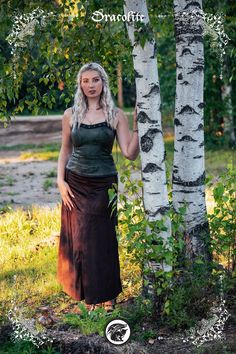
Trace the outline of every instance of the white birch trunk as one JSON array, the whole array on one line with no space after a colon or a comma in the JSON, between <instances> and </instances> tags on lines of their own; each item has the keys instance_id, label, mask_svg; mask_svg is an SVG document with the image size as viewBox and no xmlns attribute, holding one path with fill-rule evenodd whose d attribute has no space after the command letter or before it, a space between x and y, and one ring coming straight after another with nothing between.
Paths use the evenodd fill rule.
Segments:
<instances>
[{"instance_id":1,"label":"white birch trunk","mask_svg":"<svg viewBox=\"0 0 236 354\"><path fill-rule=\"evenodd\" d=\"M198 0L193 2L186 0L174 0L175 31L176 43L176 87L175 110L174 122L175 128L174 156L173 175L173 205L176 211L186 203L187 211L185 217L186 256L193 260L195 256L202 255L208 259L209 257L206 247L206 242L204 238L208 236L208 226L206 214L205 191L205 164L204 141L204 115L203 111L204 57L202 15L202 0ZM199 15L193 17L193 10L198 11Z\"/></svg>"},{"instance_id":2,"label":"white birch trunk","mask_svg":"<svg viewBox=\"0 0 236 354\"><path fill-rule=\"evenodd\" d=\"M139 140L142 170L143 192L144 207L148 220L160 220L169 208L165 163L165 154L162 127L161 124L161 103L159 82L156 55L156 44L153 36L149 37L150 39L146 41L143 49L140 44L135 42L134 31L135 33L134 22L126 22L128 33L133 49L132 53L135 73L135 77L137 97L137 117L139 133ZM126 14L130 11L144 15L143 23L149 26L149 19L147 7L145 0L125 0L124 13ZM157 264L155 258L146 266L154 270L161 269L168 271L172 269L168 264ZM159 235L166 241L171 232L171 225L169 217L166 221L167 232L162 231ZM146 288L144 287L143 293L150 293L154 290L148 278L144 276L144 280L149 283Z\"/></svg>"},{"instance_id":3,"label":"white birch trunk","mask_svg":"<svg viewBox=\"0 0 236 354\"><path fill-rule=\"evenodd\" d=\"M227 100L226 105L227 109L227 113L225 114L223 118L224 124L224 134L226 134L228 136L231 143L235 144L236 139L234 131L233 117L233 113L231 95L232 87L230 83L222 85L221 90L222 101Z\"/></svg>"}]
</instances>

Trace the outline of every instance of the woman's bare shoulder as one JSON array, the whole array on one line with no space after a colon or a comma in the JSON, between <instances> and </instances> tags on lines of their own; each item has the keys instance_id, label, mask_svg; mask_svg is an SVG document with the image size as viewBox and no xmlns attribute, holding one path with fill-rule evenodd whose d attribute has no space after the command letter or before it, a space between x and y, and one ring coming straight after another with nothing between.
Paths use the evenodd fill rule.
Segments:
<instances>
[{"instance_id":1,"label":"woman's bare shoulder","mask_svg":"<svg viewBox=\"0 0 236 354\"><path fill-rule=\"evenodd\" d=\"M116 107L116 116L118 117L127 118L127 117L124 111L120 108Z\"/></svg>"},{"instance_id":2,"label":"woman's bare shoulder","mask_svg":"<svg viewBox=\"0 0 236 354\"><path fill-rule=\"evenodd\" d=\"M69 124L71 128L72 126L72 107L67 108L64 112L63 116L63 120Z\"/></svg>"},{"instance_id":3,"label":"woman's bare shoulder","mask_svg":"<svg viewBox=\"0 0 236 354\"><path fill-rule=\"evenodd\" d=\"M116 108L116 114L115 118L116 122L116 126L121 122L125 120L126 121L128 121L128 119L126 115L122 109L117 107Z\"/></svg>"}]
</instances>

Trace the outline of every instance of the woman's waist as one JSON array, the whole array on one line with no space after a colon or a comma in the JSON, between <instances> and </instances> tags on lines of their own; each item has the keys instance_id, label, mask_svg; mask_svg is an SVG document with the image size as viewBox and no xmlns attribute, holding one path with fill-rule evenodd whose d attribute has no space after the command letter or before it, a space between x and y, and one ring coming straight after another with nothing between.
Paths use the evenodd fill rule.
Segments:
<instances>
[{"instance_id":1,"label":"woman's waist","mask_svg":"<svg viewBox=\"0 0 236 354\"><path fill-rule=\"evenodd\" d=\"M72 170L78 174L86 176L106 176L115 175L117 174L117 170L113 159L94 159L76 158L75 156L71 156L71 157L67 163L66 168Z\"/></svg>"},{"instance_id":2,"label":"woman's waist","mask_svg":"<svg viewBox=\"0 0 236 354\"><path fill-rule=\"evenodd\" d=\"M84 173L79 170L72 168L66 166L65 170L66 178L67 179L69 174L74 180L75 178L77 182L87 184L93 184L98 185L96 184L118 183L118 175L117 171L112 171L111 173L107 172L104 172L108 174L104 174L99 175L95 174L91 174L91 175Z\"/></svg>"},{"instance_id":3,"label":"woman's waist","mask_svg":"<svg viewBox=\"0 0 236 354\"><path fill-rule=\"evenodd\" d=\"M71 158L75 159L79 159L81 161L88 161L107 160L113 160L113 158L112 151L109 151L104 149L100 149L88 150L89 149L84 150L79 148L74 148L74 149L71 155Z\"/></svg>"}]
</instances>

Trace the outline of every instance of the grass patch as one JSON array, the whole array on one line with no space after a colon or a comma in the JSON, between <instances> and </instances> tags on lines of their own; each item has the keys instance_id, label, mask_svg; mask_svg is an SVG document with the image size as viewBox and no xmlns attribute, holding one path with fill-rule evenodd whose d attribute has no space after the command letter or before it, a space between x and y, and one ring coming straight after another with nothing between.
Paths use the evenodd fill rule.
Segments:
<instances>
[{"instance_id":1,"label":"grass patch","mask_svg":"<svg viewBox=\"0 0 236 354\"><path fill-rule=\"evenodd\" d=\"M38 353L45 354L60 354L60 352L55 349L50 345L43 348L38 348L35 346L30 342L23 342L15 343L8 341L6 342L1 344L0 354L40 354Z\"/></svg>"},{"instance_id":2,"label":"grass patch","mask_svg":"<svg viewBox=\"0 0 236 354\"><path fill-rule=\"evenodd\" d=\"M5 210L2 214L0 224L0 230L1 236L0 245L1 249L0 262L1 271L0 280L0 301L3 305L2 310L9 307L10 301L15 299L19 302L23 303L29 300L36 305L41 303L42 299L47 298L49 295L59 291L59 287L55 280L55 274L56 246L45 241L51 240L52 236L58 233L60 220L60 208L59 205L53 209L48 208L41 208L37 206L33 206L31 210L24 210L22 207L15 210Z\"/></svg>"},{"instance_id":3,"label":"grass patch","mask_svg":"<svg viewBox=\"0 0 236 354\"><path fill-rule=\"evenodd\" d=\"M10 308L12 300L27 310L25 315L34 316L38 307L44 305L48 305L58 313L62 312L79 303L71 299L62 290L56 279L57 253L57 243L58 238L52 235L59 235L60 225L60 203L56 207L52 208L33 205L31 209L25 210L22 208L14 209L8 208L2 209L0 224L0 232L1 236L0 243L1 252L0 257L0 265L1 269L0 282L0 318L6 318L6 313ZM137 296L140 290L141 284L140 270L138 266L131 263L131 255L127 253L126 249L121 239L119 252L121 269L122 271L121 275L123 286L123 292L120 296L120 300L130 296ZM92 330L91 324L85 325L85 331Z\"/></svg>"},{"instance_id":4,"label":"grass patch","mask_svg":"<svg viewBox=\"0 0 236 354\"><path fill-rule=\"evenodd\" d=\"M48 152L54 151L58 151L60 148L61 144L59 143L52 143L48 144L20 144L12 146L10 146L0 145L0 150L5 151L23 151L31 149L36 150L34 149L38 149L41 151L50 151Z\"/></svg>"},{"instance_id":5,"label":"grass patch","mask_svg":"<svg viewBox=\"0 0 236 354\"><path fill-rule=\"evenodd\" d=\"M212 175L217 176L224 171L226 171L227 167L232 166L233 162L233 154L235 154L235 151L230 149L222 149L220 150L207 150L205 156L206 154L206 161L205 159L206 166L206 170L207 174L211 174Z\"/></svg>"},{"instance_id":6,"label":"grass patch","mask_svg":"<svg viewBox=\"0 0 236 354\"><path fill-rule=\"evenodd\" d=\"M54 183L52 179L46 179L43 184L43 188L46 192L49 188L53 187Z\"/></svg>"}]
</instances>

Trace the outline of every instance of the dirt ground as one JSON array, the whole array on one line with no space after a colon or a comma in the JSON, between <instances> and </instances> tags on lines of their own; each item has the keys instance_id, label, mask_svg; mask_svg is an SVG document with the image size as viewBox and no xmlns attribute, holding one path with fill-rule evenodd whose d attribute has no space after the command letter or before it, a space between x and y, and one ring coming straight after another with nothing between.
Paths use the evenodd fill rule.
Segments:
<instances>
[{"instance_id":1,"label":"dirt ground","mask_svg":"<svg viewBox=\"0 0 236 354\"><path fill-rule=\"evenodd\" d=\"M35 204L39 205L52 207L61 202L61 199L58 187L56 181L57 165L57 161L35 160L31 158L24 160L20 159L21 151L9 150L6 151L0 150L0 208L8 203L14 209L20 206L25 207ZM212 195L211 195L210 191L206 191L207 209L211 210L214 204ZM44 184L47 179L52 180L52 185L45 191ZM136 172L132 174L132 178L137 179L141 179L141 173ZM119 192L123 192L123 185L119 180ZM51 172L55 177L47 177Z\"/></svg>"},{"instance_id":2,"label":"dirt ground","mask_svg":"<svg viewBox=\"0 0 236 354\"><path fill-rule=\"evenodd\" d=\"M20 206L25 207L35 204L39 205L52 207L61 202L61 197L56 183L57 161L35 160L31 158L24 160L20 159L21 151L10 150L6 151L0 150L0 207L9 203L13 209L14 209ZM44 185L46 180L51 180L52 184L45 190ZM140 173L136 172L131 177L140 179L141 177ZM119 193L124 189L121 182L119 184ZM53 177L47 176L51 173Z\"/></svg>"},{"instance_id":3,"label":"dirt ground","mask_svg":"<svg viewBox=\"0 0 236 354\"><path fill-rule=\"evenodd\" d=\"M56 177L46 177L50 172L54 171L56 176L57 165L57 161L42 161L30 159L22 160L19 158L21 153L20 151L12 151L0 151L0 206L7 204L11 204L11 208L15 208L21 206L28 206L33 204L53 206L61 201L60 194L56 182ZM52 185L46 191L44 188L44 184L47 179L52 180Z\"/></svg>"}]
</instances>

